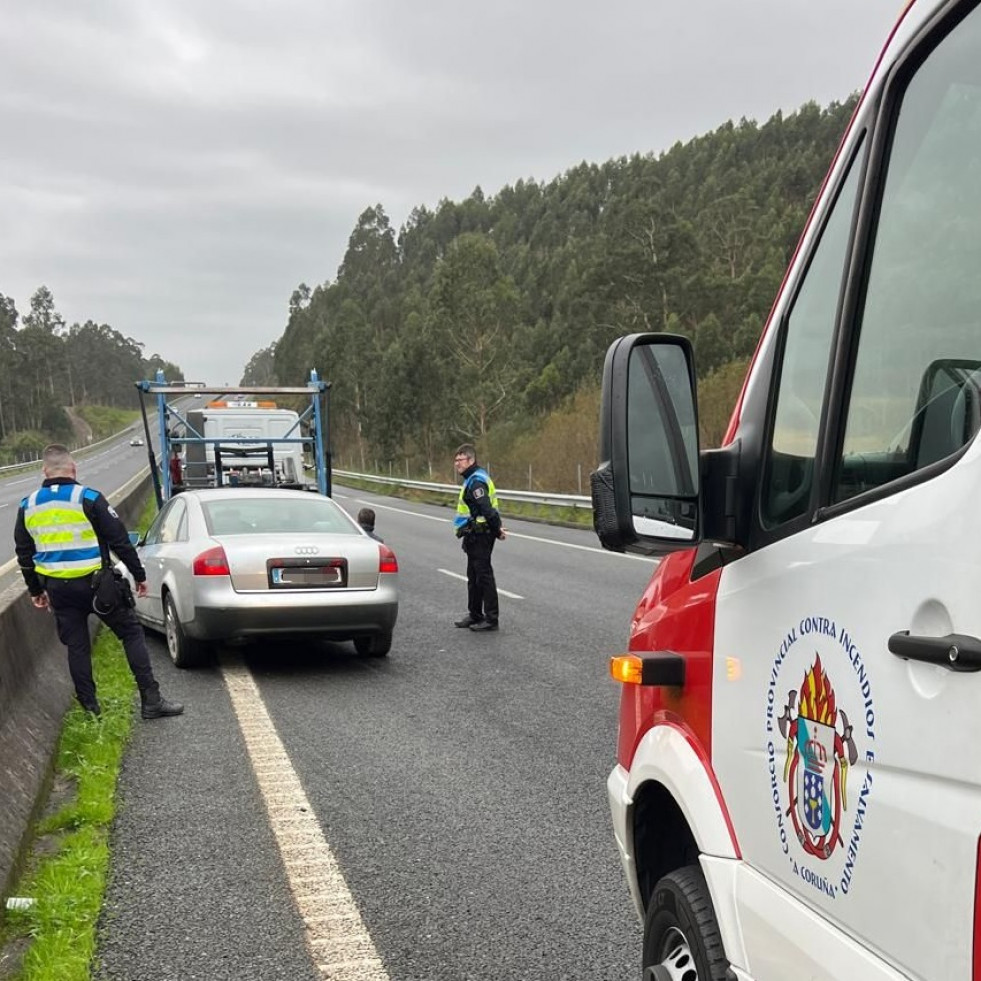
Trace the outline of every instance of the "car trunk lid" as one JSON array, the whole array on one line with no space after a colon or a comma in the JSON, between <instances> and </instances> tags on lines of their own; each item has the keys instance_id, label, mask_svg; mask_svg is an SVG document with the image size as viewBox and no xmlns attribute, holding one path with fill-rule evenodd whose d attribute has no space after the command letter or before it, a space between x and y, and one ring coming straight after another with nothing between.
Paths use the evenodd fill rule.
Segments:
<instances>
[{"instance_id":1,"label":"car trunk lid","mask_svg":"<svg viewBox=\"0 0 981 981\"><path fill-rule=\"evenodd\" d=\"M225 551L233 589L237 592L264 592L284 590L348 590L377 588L379 575L379 547L377 542L357 534L320 536L316 535L253 534L214 536Z\"/></svg>"}]
</instances>

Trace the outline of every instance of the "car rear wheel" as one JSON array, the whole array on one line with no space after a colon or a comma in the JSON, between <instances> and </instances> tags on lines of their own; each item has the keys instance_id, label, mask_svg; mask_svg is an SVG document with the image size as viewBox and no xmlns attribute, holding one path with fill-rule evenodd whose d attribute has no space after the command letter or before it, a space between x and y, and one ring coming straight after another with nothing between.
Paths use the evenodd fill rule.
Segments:
<instances>
[{"instance_id":1,"label":"car rear wheel","mask_svg":"<svg viewBox=\"0 0 981 981\"><path fill-rule=\"evenodd\" d=\"M203 658L204 650L201 644L187 637L179 620L174 602L168 593L164 598L164 626L168 652L175 665L180 668L190 668L198 665Z\"/></svg>"},{"instance_id":2,"label":"car rear wheel","mask_svg":"<svg viewBox=\"0 0 981 981\"><path fill-rule=\"evenodd\" d=\"M392 645L392 633L378 635L354 637L354 645L357 653L363 656L384 657L389 653Z\"/></svg>"},{"instance_id":3,"label":"car rear wheel","mask_svg":"<svg viewBox=\"0 0 981 981\"><path fill-rule=\"evenodd\" d=\"M725 981L729 967L724 950L717 921L703 873L698 866L689 866L671 872L658 881L648 905L644 927L643 962L643 981Z\"/></svg>"}]
</instances>

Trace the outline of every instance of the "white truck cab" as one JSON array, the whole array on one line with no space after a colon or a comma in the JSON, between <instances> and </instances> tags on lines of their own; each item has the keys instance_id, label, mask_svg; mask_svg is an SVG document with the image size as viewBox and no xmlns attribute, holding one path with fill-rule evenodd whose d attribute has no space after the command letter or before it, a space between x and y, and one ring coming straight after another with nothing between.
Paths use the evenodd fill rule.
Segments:
<instances>
[{"instance_id":1,"label":"white truck cab","mask_svg":"<svg viewBox=\"0 0 981 981\"><path fill-rule=\"evenodd\" d=\"M213 482L219 456L225 481L258 484L298 484L304 480L304 461L302 445L298 442L276 442L283 437L299 438L301 434L299 416L296 411L278 407L274 402L244 399L218 399L186 413L189 424L212 442L188 447L185 459L185 470L192 483L198 478L205 483Z\"/></svg>"},{"instance_id":2,"label":"white truck cab","mask_svg":"<svg viewBox=\"0 0 981 981\"><path fill-rule=\"evenodd\" d=\"M631 335L611 345L604 371L600 467L593 476L594 515L599 538L608 548L664 555L631 621L629 655L612 659L614 676L623 683L617 761L607 783L616 837L643 928L644 981L898 981L981 981L981 440L981 108L981 10L976 2L915 1L908 6L888 40L829 173L767 324L722 448L699 451L693 358L686 339L662 334Z\"/></svg>"}]
</instances>

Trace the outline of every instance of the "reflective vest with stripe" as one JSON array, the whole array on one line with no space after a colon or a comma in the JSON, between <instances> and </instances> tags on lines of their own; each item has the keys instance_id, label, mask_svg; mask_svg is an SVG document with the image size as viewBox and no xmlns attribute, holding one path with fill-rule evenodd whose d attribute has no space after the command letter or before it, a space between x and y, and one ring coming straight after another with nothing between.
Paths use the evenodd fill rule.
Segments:
<instances>
[{"instance_id":1,"label":"reflective vest with stripe","mask_svg":"<svg viewBox=\"0 0 981 981\"><path fill-rule=\"evenodd\" d=\"M455 528L459 529L469 522L473 522L477 530L486 531L486 519L482 516L472 517L470 510L463 497L472 482L480 481L487 485L491 506L498 511L498 501L494 484L485 470L478 468L467 477L461 487L458 499L456 515L454 521Z\"/></svg>"},{"instance_id":2,"label":"reflective vest with stripe","mask_svg":"<svg viewBox=\"0 0 981 981\"><path fill-rule=\"evenodd\" d=\"M97 535L83 508L83 500L95 501L99 493L78 484L52 484L36 491L22 501L25 527L35 542L34 566L38 573L50 577L67 579L76 578L92 573L101 567L101 555Z\"/></svg>"}]
</instances>

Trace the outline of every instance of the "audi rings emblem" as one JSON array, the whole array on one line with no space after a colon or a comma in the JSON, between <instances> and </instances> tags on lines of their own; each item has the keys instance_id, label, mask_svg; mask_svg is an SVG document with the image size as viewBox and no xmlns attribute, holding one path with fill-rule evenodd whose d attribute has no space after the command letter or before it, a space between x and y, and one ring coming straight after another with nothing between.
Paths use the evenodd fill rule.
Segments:
<instances>
[{"instance_id":1,"label":"audi rings emblem","mask_svg":"<svg viewBox=\"0 0 981 981\"><path fill-rule=\"evenodd\" d=\"M306 546L297 546L294 550L296 555L313 555L318 554L319 550L317 546L308 545Z\"/></svg>"}]
</instances>

